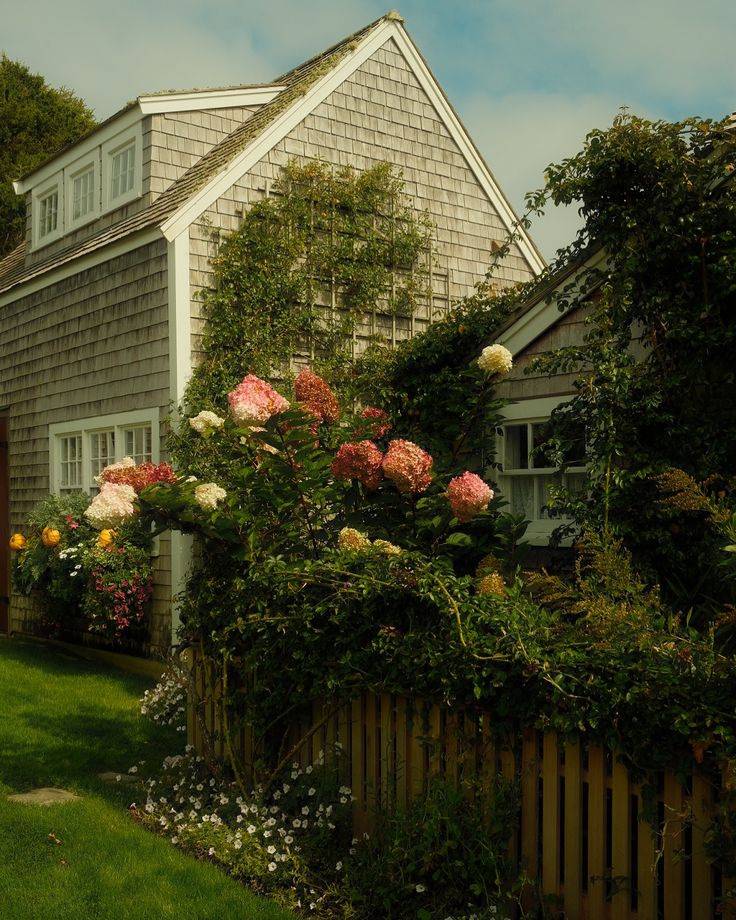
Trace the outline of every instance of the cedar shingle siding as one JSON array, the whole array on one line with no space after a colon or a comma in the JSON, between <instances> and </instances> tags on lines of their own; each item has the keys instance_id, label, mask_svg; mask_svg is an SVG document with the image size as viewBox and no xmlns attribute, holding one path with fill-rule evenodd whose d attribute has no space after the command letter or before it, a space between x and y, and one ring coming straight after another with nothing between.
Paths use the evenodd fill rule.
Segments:
<instances>
[{"instance_id":1,"label":"cedar shingle siding","mask_svg":"<svg viewBox=\"0 0 736 920\"><path fill-rule=\"evenodd\" d=\"M32 506L49 491L49 424L155 407L163 421L176 394L170 379L169 303L182 303L171 294L174 278L168 262L174 232L166 223L229 168L283 118L303 103L319 80L345 64L345 74L324 100L305 107L303 119L242 175L233 174L231 185L193 213L183 231L189 243L189 298L193 360L202 331L197 291L211 282L212 228L227 232L237 227L245 208L269 191L289 159L316 160L362 170L385 160L402 172L406 191L419 211L426 211L437 230L427 257L429 294L412 318L376 314L362 321L355 341L358 352L375 332L394 342L422 330L468 293L487 271L493 242L505 239L507 228L442 116L410 67L400 44L406 40L395 16L389 15L275 81L284 88L271 102L250 105L243 87L240 106L214 108L208 95L199 111L169 112L178 94L161 94L166 104L144 115L135 102L120 114L128 123L138 109L142 131L142 196L33 252L21 247L0 263L0 407L10 406L11 527L21 529ZM171 561L168 540L162 538L158 563L153 644L167 646L170 638ZM496 275L500 288L528 279L541 264L528 240L514 248ZM381 29L388 29L389 38L351 73L348 68L351 54ZM11 629L32 629L34 614L25 598L11 598ZM81 259L99 259L99 264L82 269ZM186 367L190 356L178 355L177 367ZM112 257L111 246L126 248L130 250Z\"/></svg>"}]
</instances>

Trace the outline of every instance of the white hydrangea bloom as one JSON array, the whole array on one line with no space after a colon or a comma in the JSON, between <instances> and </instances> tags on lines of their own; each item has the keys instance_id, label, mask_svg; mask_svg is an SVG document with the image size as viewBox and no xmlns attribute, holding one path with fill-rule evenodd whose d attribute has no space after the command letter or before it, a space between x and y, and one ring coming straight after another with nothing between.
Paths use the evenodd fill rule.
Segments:
<instances>
[{"instance_id":1,"label":"white hydrangea bloom","mask_svg":"<svg viewBox=\"0 0 736 920\"><path fill-rule=\"evenodd\" d=\"M196 486L194 493L194 498L198 505L205 510L214 511L218 503L226 498L227 492L216 484L212 483L207 483Z\"/></svg>"},{"instance_id":2,"label":"white hydrangea bloom","mask_svg":"<svg viewBox=\"0 0 736 920\"><path fill-rule=\"evenodd\" d=\"M189 426L201 435L206 435L215 430L219 429L224 423L224 419L220 417L213 412L207 410L203 410L196 416L189 419Z\"/></svg>"},{"instance_id":3,"label":"white hydrangea bloom","mask_svg":"<svg viewBox=\"0 0 736 920\"><path fill-rule=\"evenodd\" d=\"M481 355L478 359L478 366L487 374L497 374L504 375L510 372L513 366L513 358L511 352L506 348L499 344L494 344L483 349Z\"/></svg>"}]
</instances>

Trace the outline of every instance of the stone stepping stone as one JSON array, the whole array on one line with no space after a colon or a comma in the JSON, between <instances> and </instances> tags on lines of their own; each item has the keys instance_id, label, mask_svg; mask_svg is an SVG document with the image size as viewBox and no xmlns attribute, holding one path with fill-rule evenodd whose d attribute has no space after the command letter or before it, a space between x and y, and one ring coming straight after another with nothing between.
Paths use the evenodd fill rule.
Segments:
<instances>
[{"instance_id":1,"label":"stone stepping stone","mask_svg":"<svg viewBox=\"0 0 736 920\"><path fill-rule=\"evenodd\" d=\"M12 794L7 796L8 800L38 805L50 805L60 802L64 802L76 800L81 797L67 790L50 787L44 787L24 793Z\"/></svg>"},{"instance_id":2,"label":"stone stepping stone","mask_svg":"<svg viewBox=\"0 0 736 920\"><path fill-rule=\"evenodd\" d=\"M132 775L127 773L119 773L112 771L105 772L99 773L97 775L99 779L105 782L112 783L131 784L140 782L140 777L136 775Z\"/></svg>"}]
</instances>

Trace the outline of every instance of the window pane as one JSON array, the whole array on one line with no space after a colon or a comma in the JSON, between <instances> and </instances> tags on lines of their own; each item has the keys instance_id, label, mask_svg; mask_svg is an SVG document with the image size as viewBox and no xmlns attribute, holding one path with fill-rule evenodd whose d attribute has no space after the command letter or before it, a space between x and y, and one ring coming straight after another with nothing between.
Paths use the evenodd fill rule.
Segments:
<instances>
[{"instance_id":1,"label":"window pane","mask_svg":"<svg viewBox=\"0 0 736 920\"><path fill-rule=\"evenodd\" d=\"M60 466L60 476L59 483L61 491L76 491L82 489L82 435L73 435L59 438Z\"/></svg>"},{"instance_id":2,"label":"window pane","mask_svg":"<svg viewBox=\"0 0 736 920\"><path fill-rule=\"evenodd\" d=\"M46 236L53 232L57 229L58 213L58 191L55 191L39 200L39 225L38 234L39 238Z\"/></svg>"},{"instance_id":3,"label":"window pane","mask_svg":"<svg viewBox=\"0 0 736 920\"><path fill-rule=\"evenodd\" d=\"M92 479L99 474L101 470L115 461L115 439L113 430L108 431L94 432L90 436L90 461Z\"/></svg>"},{"instance_id":4,"label":"window pane","mask_svg":"<svg viewBox=\"0 0 736 920\"><path fill-rule=\"evenodd\" d=\"M521 515L531 520L536 519L534 496L534 477L528 476L511 478L508 482L511 493L510 499L511 513Z\"/></svg>"},{"instance_id":5,"label":"window pane","mask_svg":"<svg viewBox=\"0 0 736 920\"><path fill-rule=\"evenodd\" d=\"M527 424L504 426L505 447L504 470L528 469L529 440Z\"/></svg>"},{"instance_id":6,"label":"window pane","mask_svg":"<svg viewBox=\"0 0 736 920\"><path fill-rule=\"evenodd\" d=\"M72 209L73 219L78 219L93 211L94 205L94 169L91 169L73 179L73 200Z\"/></svg>"},{"instance_id":7,"label":"window pane","mask_svg":"<svg viewBox=\"0 0 736 920\"><path fill-rule=\"evenodd\" d=\"M133 188L135 176L135 146L132 145L122 150L112 156L111 182L111 198L115 198L121 196Z\"/></svg>"},{"instance_id":8,"label":"window pane","mask_svg":"<svg viewBox=\"0 0 736 920\"><path fill-rule=\"evenodd\" d=\"M152 433L150 425L146 425L124 430L125 456L130 456L136 463L140 463L152 460Z\"/></svg>"}]
</instances>

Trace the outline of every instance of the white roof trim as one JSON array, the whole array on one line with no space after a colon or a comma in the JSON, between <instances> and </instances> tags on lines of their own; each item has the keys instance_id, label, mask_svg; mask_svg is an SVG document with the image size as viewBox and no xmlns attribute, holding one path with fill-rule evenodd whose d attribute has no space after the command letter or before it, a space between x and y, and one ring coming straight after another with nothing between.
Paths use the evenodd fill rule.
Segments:
<instances>
[{"instance_id":1,"label":"white roof trim","mask_svg":"<svg viewBox=\"0 0 736 920\"><path fill-rule=\"evenodd\" d=\"M172 240L182 232L278 143L334 90L370 57L375 51L392 38L397 42L407 61L469 165L506 227L511 230L516 218L508 203L470 139L449 105L434 79L399 22L395 20L384 20L372 31L328 74L311 87L305 96L288 109L231 162L225 170L206 185L163 223L161 228L168 240ZM537 273L543 270L545 263L522 230L518 244L531 269Z\"/></svg>"},{"instance_id":2,"label":"white roof trim","mask_svg":"<svg viewBox=\"0 0 736 920\"><path fill-rule=\"evenodd\" d=\"M564 315L558 308L554 299L549 302L544 298L524 313L495 340L510 350L513 355L519 354L540 336L557 323ZM563 285L575 283L576 276L583 270L606 267L607 257L605 250L601 249L596 252L571 276L566 277L553 291Z\"/></svg>"},{"instance_id":3,"label":"white roof trim","mask_svg":"<svg viewBox=\"0 0 736 920\"><path fill-rule=\"evenodd\" d=\"M182 233L240 178L290 132L320 103L391 37L396 36L397 23L384 21L350 52L345 57L335 68L314 84L299 100L295 102L230 162L223 172L211 180L160 226L167 239L172 240Z\"/></svg>"},{"instance_id":4,"label":"white roof trim","mask_svg":"<svg viewBox=\"0 0 736 920\"><path fill-rule=\"evenodd\" d=\"M284 86L267 86L195 91L147 95L138 97L137 101L143 115L191 111L208 109L263 105L269 102L282 91Z\"/></svg>"},{"instance_id":5,"label":"white roof trim","mask_svg":"<svg viewBox=\"0 0 736 920\"><path fill-rule=\"evenodd\" d=\"M69 262L62 263L55 268L42 269L39 274L15 284L7 290L0 293L0 307L30 295L53 284L148 244L163 239L159 228L154 227L124 237L81 256L72 258Z\"/></svg>"},{"instance_id":6,"label":"white roof trim","mask_svg":"<svg viewBox=\"0 0 736 920\"><path fill-rule=\"evenodd\" d=\"M507 199L495 181L483 159L441 90L421 56L403 29L397 29L395 38L412 70L467 162L471 170L496 209L508 232L512 231L517 219ZM520 237L517 244L532 270L538 273L545 269L546 264L523 229L519 228Z\"/></svg>"}]
</instances>

